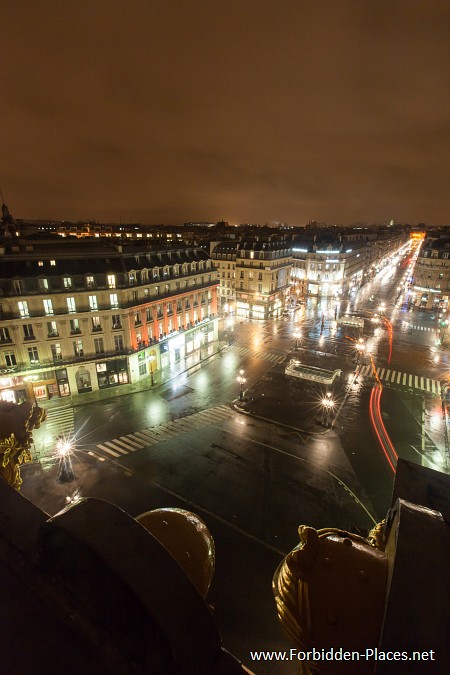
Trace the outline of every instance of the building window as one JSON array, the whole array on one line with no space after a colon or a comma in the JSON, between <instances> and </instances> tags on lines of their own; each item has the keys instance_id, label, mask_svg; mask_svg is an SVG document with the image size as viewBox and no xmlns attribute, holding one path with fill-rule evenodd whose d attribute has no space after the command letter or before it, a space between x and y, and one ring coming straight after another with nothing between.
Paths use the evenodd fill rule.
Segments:
<instances>
[{"instance_id":1,"label":"building window","mask_svg":"<svg viewBox=\"0 0 450 675\"><path fill-rule=\"evenodd\" d=\"M68 312L71 313L75 313L76 311L76 307L75 298L73 297L68 297L67 300L67 304Z\"/></svg>"},{"instance_id":2,"label":"building window","mask_svg":"<svg viewBox=\"0 0 450 675\"><path fill-rule=\"evenodd\" d=\"M82 340L75 340L77 341L73 341L73 345L74 353L75 357L82 357L84 353Z\"/></svg>"},{"instance_id":3,"label":"building window","mask_svg":"<svg viewBox=\"0 0 450 675\"><path fill-rule=\"evenodd\" d=\"M91 310L98 310L97 296L93 295L91 296L89 296L89 305Z\"/></svg>"},{"instance_id":4,"label":"building window","mask_svg":"<svg viewBox=\"0 0 450 675\"><path fill-rule=\"evenodd\" d=\"M5 365L8 367L13 367L17 365L16 357L14 352L8 352L4 354L5 361Z\"/></svg>"},{"instance_id":5,"label":"building window","mask_svg":"<svg viewBox=\"0 0 450 675\"><path fill-rule=\"evenodd\" d=\"M23 327L24 338L25 340L30 339L34 339L33 326L30 324L24 324Z\"/></svg>"},{"instance_id":6,"label":"building window","mask_svg":"<svg viewBox=\"0 0 450 675\"><path fill-rule=\"evenodd\" d=\"M3 342L10 342L10 336L8 328L0 328L0 341Z\"/></svg>"},{"instance_id":7,"label":"building window","mask_svg":"<svg viewBox=\"0 0 450 675\"><path fill-rule=\"evenodd\" d=\"M94 277L92 276L87 276L86 279L86 284L87 288L94 288Z\"/></svg>"},{"instance_id":8,"label":"building window","mask_svg":"<svg viewBox=\"0 0 450 675\"><path fill-rule=\"evenodd\" d=\"M147 323L152 321L152 309L151 307L147 307L146 310L146 321Z\"/></svg>"},{"instance_id":9,"label":"building window","mask_svg":"<svg viewBox=\"0 0 450 675\"><path fill-rule=\"evenodd\" d=\"M47 315L51 315L55 312L53 312L52 300L50 299L44 299L43 301L45 314Z\"/></svg>"},{"instance_id":10,"label":"building window","mask_svg":"<svg viewBox=\"0 0 450 675\"><path fill-rule=\"evenodd\" d=\"M24 291L24 284L23 280L14 280L13 284L14 288L14 292L17 294L22 294Z\"/></svg>"},{"instance_id":11,"label":"building window","mask_svg":"<svg viewBox=\"0 0 450 675\"><path fill-rule=\"evenodd\" d=\"M33 347L28 347L28 354L30 362L30 364L35 364L39 363L39 358L38 351L36 346L31 346Z\"/></svg>"},{"instance_id":12,"label":"building window","mask_svg":"<svg viewBox=\"0 0 450 675\"><path fill-rule=\"evenodd\" d=\"M45 277L44 279L38 279L38 283L39 291L48 291L49 287L48 281Z\"/></svg>"},{"instance_id":13,"label":"building window","mask_svg":"<svg viewBox=\"0 0 450 675\"><path fill-rule=\"evenodd\" d=\"M78 333L80 333L81 332L78 319L71 319L70 322L70 330L71 334Z\"/></svg>"},{"instance_id":14,"label":"building window","mask_svg":"<svg viewBox=\"0 0 450 675\"><path fill-rule=\"evenodd\" d=\"M54 260L50 260L50 265L52 266L56 266L56 261Z\"/></svg>"},{"instance_id":15,"label":"building window","mask_svg":"<svg viewBox=\"0 0 450 675\"><path fill-rule=\"evenodd\" d=\"M134 326L141 325L142 321L141 320L141 316L140 311L136 311L134 315Z\"/></svg>"},{"instance_id":16,"label":"building window","mask_svg":"<svg viewBox=\"0 0 450 675\"><path fill-rule=\"evenodd\" d=\"M62 354L61 345L58 343L52 343L51 346L52 357L53 361L62 360Z\"/></svg>"},{"instance_id":17,"label":"building window","mask_svg":"<svg viewBox=\"0 0 450 675\"><path fill-rule=\"evenodd\" d=\"M111 288L116 288L116 284L115 275L108 275L107 278L108 287Z\"/></svg>"},{"instance_id":18,"label":"building window","mask_svg":"<svg viewBox=\"0 0 450 675\"><path fill-rule=\"evenodd\" d=\"M94 341L94 345L95 353L98 354L103 354L104 352L104 345L103 338L95 338Z\"/></svg>"},{"instance_id":19,"label":"building window","mask_svg":"<svg viewBox=\"0 0 450 675\"><path fill-rule=\"evenodd\" d=\"M101 329L101 325L100 318L99 316L95 316L93 317L92 318L92 330L95 331L100 331Z\"/></svg>"},{"instance_id":20,"label":"building window","mask_svg":"<svg viewBox=\"0 0 450 675\"><path fill-rule=\"evenodd\" d=\"M63 287L66 289L71 289L72 287L72 279L69 277L64 277L63 280Z\"/></svg>"},{"instance_id":21,"label":"building window","mask_svg":"<svg viewBox=\"0 0 450 675\"><path fill-rule=\"evenodd\" d=\"M146 362L144 362L139 364L139 375L142 376L147 374L147 366Z\"/></svg>"},{"instance_id":22,"label":"building window","mask_svg":"<svg viewBox=\"0 0 450 675\"><path fill-rule=\"evenodd\" d=\"M114 343L115 351L117 351L118 352L123 350L123 336L121 335L115 335L114 338Z\"/></svg>"},{"instance_id":23,"label":"building window","mask_svg":"<svg viewBox=\"0 0 450 675\"><path fill-rule=\"evenodd\" d=\"M18 302L19 313L21 318L25 318L29 317L29 314L28 305L26 301L21 301L23 302Z\"/></svg>"},{"instance_id":24,"label":"building window","mask_svg":"<svg viewBox=\"0 0 450 675\"><path fill-rule=\"evenodd\" d=\"M117 294L113 293L115 294L110 294L110 300L111 308L114 309L118 308L119 307L118 302L118 298Z\"/></svg>"},{"instance_id":25,"label":"building window","mask_svg":"<svg viewBox=\"0 0 450 675\"><path fill-rule=\"evenodd\" d=\"M53 322L47 322L47 325L48 337L56 337L58 334L57 326L56 322L52 321Z\"/></svg>"},{"instance_id":26,"label":"building window","mask_svg":"<svg viewBox=\"0 0 450 675\"><path fill-rule=\"evenodd\" d=\"M118 329L122 327L121 324L121 319L120 315L112 315L112 325L113 329Z\"/></svg>"},{"instance_id":27,"label":"building window","mask_svg":"<svg viewBox=\"0 0 450 675\"><path fill-rule=\"evenodd\" d=\"M258 286L258 292L261 293L262 293L262 291L263 287L261 283L259 283Z\"/></svg>"}]
</instances>

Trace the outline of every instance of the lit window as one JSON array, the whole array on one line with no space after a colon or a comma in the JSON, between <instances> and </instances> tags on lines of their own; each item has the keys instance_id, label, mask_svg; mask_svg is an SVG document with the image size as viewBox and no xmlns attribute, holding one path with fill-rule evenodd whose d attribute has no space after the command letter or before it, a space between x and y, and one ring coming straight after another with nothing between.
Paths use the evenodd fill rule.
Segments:
<instances>
[{"instance_id":1,"label":"lit window","mask_svg":"<svg viewBox=\"0 0 450 675\"><path fill-rule=\"evenodd\" d=\"M71 313L75 313L76 311L76 307L75 298L73 297L68 297L67 300L67 304L68 312Z\"/></svg>"},{"instance_id":2,"label":"lit window","mask_svg":"<svg viewBox=\"0 0 450 675\"><path fill-rule=\"evenodd\" d=\"M39 357L37 347L33 346L32 347L28 347L28 354L30 362L30 364L35 364L39 363Z\"/></svg>"},{"instance_id":3,"label":"lit window","mask_svg":"<svg viewBox=\"0 0 450 675\"><path fill-rule=\"evenodd\" d=\"M107 277L108 287L111 288L115 288L116 286L116 284L115 275L108 275Z\"/></svg>"},{"instance_id":4,"label":"lit window","mask_svg":"<svg viewBox=\"0 0 450 675\"><path fill-rule=\"evenodd\" d=\"M97 300L97 296L93 295L91 296L89 296L89 305L91 310L97 310L98 308Z\"/></svg>"},{"instance_id":5,"label":"lit window","mask_svg":"<svg viewBox=\"0 0 450 675\"><path fill-rule=\"evenodd\" d=\"M56 261L54 260L50 260L50 264L51 266L55 266L56 265Z\"/></svg>"},{"instance_id":6,"label":"lit window","mask_svg":"<svg viewBox=\"0 0 450 675\"><path fill-rule=\"evenodd\" d=\"M110 294L110 300L111 308L118 308L118 298L117 294L113 293L115 294Z\"/></svg>"},{"instance_id":7,"label":"lit window","mask_svg":"<svg viewBox=\"0 0 450 675\"><path fill-rule=\"evenodd\" d=\"M28 306L26 301L21 301L23 302L18 302L18 306L21 319L22 318L24 318L29 317L29 313Z\"/></svg>"},{"instance_id":8,"label":"lit window","mask_svg":"<svg viewBox=\"0 0 450 675\"><path fill-rule=\"evenodd\" d=\"M45 314L47 315L51 315L53 314L53 310L52 301L51 299L44 299L43 301Z\"/></svg>"}]
</instances>

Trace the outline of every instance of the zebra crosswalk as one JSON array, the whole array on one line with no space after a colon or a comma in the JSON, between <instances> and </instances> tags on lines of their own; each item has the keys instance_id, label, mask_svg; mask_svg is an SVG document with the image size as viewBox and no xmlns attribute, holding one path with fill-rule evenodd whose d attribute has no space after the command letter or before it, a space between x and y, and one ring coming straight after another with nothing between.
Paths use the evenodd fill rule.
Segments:
<instances>
[{"instance_id":1,"label":"zebra crosswalk","mask_svg":"<svg viewBox=\"0 0 450 675\"><path fill-rule=\"evenodd\" d=\"M285 357L280 355L268 353L263 351L252 351L251 349L244 347L236 347L234 350L243 356L250 356L270 361L276 364L280 363L284 361Z\"/></svg>"},{"instance_id":2,"label":"zebra crosswalk","mask_svg":"<svg viewBox=\"0 0 450 675\"><path fill-rule=\"evenodd\" d=\"M423 331L427 332L431 332L436 329L432 329L434 327L411 324L410 323L406 321L402 321L402 327L410 329Z\"/></svg>"},{"instance_id":3,"label":"zebra crosswalk","mask_svg":"<svg viewBox=\"0 0 450 675\"><path fill-rule=\"evenodd\" d=\"M228 405L221 405L205 410L154 427L142 429L131 434L125 435L96 445L95 449L88 451L88 454L101 461L110 458L116 459L141 449L172 438L178 435L211 425L225 421L234 414Z\"/></svg>"},{"instance_id":4,"label":"zebra crosswalk","mask_svg":"<svg viewBox=\"0 0 450 675\"><path fill-rule=\"evenodd\" d=\"M72 406L65 406L52 409L48 409L45 424L45 441L46 445L52 445L57 436L61 435L68 437L72 435L74 431L74 411Z\"/></svg>"},{"instance_id":5,"label":"zebra crosswalk","mask_svg":"<svg viewBox=\"0 0 450 675\"><path fill-rule=\"evenodd\" d=\"M441 389L440 381L422 376L410 374L384 368L376 368L377 377L382 381L397 386L401 386L426 392L435 395L441 395ZM372 366L369 364L361 367L359 374L364 377L375 377Z\"/></svg>"}]
</instances>

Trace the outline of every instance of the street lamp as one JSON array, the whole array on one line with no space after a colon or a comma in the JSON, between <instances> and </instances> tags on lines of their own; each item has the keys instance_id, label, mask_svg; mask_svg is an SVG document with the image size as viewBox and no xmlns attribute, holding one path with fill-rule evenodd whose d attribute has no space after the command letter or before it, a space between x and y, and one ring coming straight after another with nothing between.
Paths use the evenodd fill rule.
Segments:
<instances>
[{"instance_id":1,"label":"street lamp","mask_svg":"<svg viewBox=\"0 0 450 675\"><path fill-rule=\"evenodd\" d=\"M356 359L358 365L366 348L366 346L363 338L359 338L355 345L355 349L357 350L357 357Z\"/></svg>"},{"instance_id":2,"label":"street lamp","mask_svg":"<svg viewBox=\"0 0 450 675\"><path fill-rule=\"evenodd\" d=\"M155 355L151 354L148 358L150 365L150 370L151 386L154 386L153 364L155 361Z\"/></svg>"},{"instance_id":3,"label":"street lamp","mask_svg":"<svg viewBox=\"0 0 450 675\"><path fill-rule=\"evenodd\" d=\"M324 426L328 427L332 426L331 421L331 416L333 408L335 403L332 397L331 392L327 392L325 397L322 399L323 413L323 422Z\"/></svg>"},{"instance_id":4,"label":"street lamp","mask_svg":"<svg viewBox=\"0 0 450 675\"><path fill-rule=\"evenodd\" d=\"M72 482L75 478L70 457L72 449L71 443L58 436L56 443L56 449L60 459L60 467L58 477L58 482Z\"/></svg>"},{"instance_id":5,"label":"street lamp","mask_svg":"<svg viewBox=\"0 0 450 675\"><path fill-rule=\"evenodd\" d=\"M243 388L246 381L247 380L243 377L244 375L244 370L241 369L239 372L239 376L237 379L240 385L240 389L239 400L242 401L244 400L244 390Z\"/></svg>"}]
</instances>

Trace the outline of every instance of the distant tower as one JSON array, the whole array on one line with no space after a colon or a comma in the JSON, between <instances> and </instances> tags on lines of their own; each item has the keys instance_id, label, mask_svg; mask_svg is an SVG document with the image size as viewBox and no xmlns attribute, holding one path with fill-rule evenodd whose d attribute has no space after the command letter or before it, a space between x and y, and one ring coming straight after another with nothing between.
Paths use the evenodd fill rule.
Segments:
<instances>
[{"instance_id":1,"label":"distant tower","mask_svg":"<svg viewBox=\"0 0 450 675\"><path fill-rule=\"evenodd\" d=\"M1 206L2 214L2 221L1 234L6 237L16 236L15 227L14 225L15 223L14 219L10 212L8 206L4 202L3 193L0 187L0 194L2 202L2 208Z\"/></svg>"}]
</instances>

